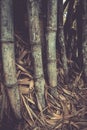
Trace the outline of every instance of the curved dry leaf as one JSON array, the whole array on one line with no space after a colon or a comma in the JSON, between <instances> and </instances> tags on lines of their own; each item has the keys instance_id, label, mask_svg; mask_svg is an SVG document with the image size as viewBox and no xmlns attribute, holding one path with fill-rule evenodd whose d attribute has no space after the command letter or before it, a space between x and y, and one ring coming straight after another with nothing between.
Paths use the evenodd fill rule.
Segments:
<instances>
[{"instance_id":1,"label":"curved dry leaf","mask_svg":"<svg viewBox=\"0 0 87 130\"><path fill-rule=\"evenodd\" d=\"M69 95L73 95L72 94L70 91L63 88L62 89L64 92L65 93Z\"/></svg>"},{"instance_id":2,"label":"curved dry leaf","mask_svg":"<svg viewBox=\"0 0 87 130\"><path fill-rule=\"evenodd\" d=\"M22 94L21 96L26 109L26 111L27 109L29 116L31 112L31 115L37 119L43 126L44 124L43 123L34 112L29 106L29 105L26 104L25 99ZM29 114L29 112L30 112L30 113ZM31 116L31 118L32 118L32 117Z\"/></svg>"},{"instance_id":3,"label":"curved dry leaf","mask_svg":"<svg viewBox=\"0 0 87 130\"><path fill-rule=\"evenodd\" d=\"M25 96L25 97L27 100L28 101L34 105L35 105L35 102L31 99L29 97Z\"/></svg>"},{"instance_id":4,"label":"curved dry leaf","mask_svg":"<svg viewBox=\"0 0 87 130\"><path fill-rule=\"evenodd\" d=\"M74 82L75 84L79 82L77 81L79 81L81 77L83 72L82 72L79 74L80 75L76 77Z\"/></svg>"},{"instance_id":5,"label":"curved dry leaf","mask_svg":"<svg viewBox=\"0 0 87 130\"><path fill-rule=\"evenodd\" d=\"M51 125L55 125L56 123L56 121L51 119L46 119L46 123L50 124Z\"/></svg>"},{"instance_id":6,"label":"curved dry leaf","mask_svg":"<svg viewBox=\"0 0 87 130\"><path fill-rule=\"evenodd\" d=\"M24 97L21 95L23 102L28 113L30 117L34 124L34 120L31 112L29 107L26 102Z\"/></svg>"},{"instance_id":7,"label":"curved dry leaf","mask_svg":"<svg viewBox=\"0 0 87 130\"><path fill-rule=\"evenodd\" d=\"M62 123L61 123L59 124L55 127L55 130L58 130L60 127L61 129Z\"/></svg>"},{"instance_id":8,"label":"curved dry leaf","mask_svg":"<svg viewBox=\"0 0 87 130\"><path fill-rule=\"evenodd\" d=\"M27 73L30 78L33 78L25 68L20 65L16 63L17 67L22 71L26 73Z\"/></svg>"},{"instance_id":9,"label":"curved dry leaf","mask_svg":"<svg viewBox=\"0 0 87 130\"><path fill-rule=\"evenodd\" d=\"M21 73L21 70L18 70L17 73L17 79Z\"/></svg>"},{"instance_id":10,"label":"curved dry leaf","mask_svg":"<svg viewBox=\"0 0 87 130\"><path fill-rule=\"evenodd\" d=\"M66 101L65 95L64 97L62 94L59 94L59 96L62 101Z\"/></svg>"},{"instance_id":11,"label":"curved dry leaf","mask_svg":"<svg viewBox=\"0 0 87 130\"><path fill-rule=\"evenodd\" d=\"M50 118L53 119L58 120L63 118L63 116L59 114L53 113L53 117Z\"/></svg>"}]
</instances>

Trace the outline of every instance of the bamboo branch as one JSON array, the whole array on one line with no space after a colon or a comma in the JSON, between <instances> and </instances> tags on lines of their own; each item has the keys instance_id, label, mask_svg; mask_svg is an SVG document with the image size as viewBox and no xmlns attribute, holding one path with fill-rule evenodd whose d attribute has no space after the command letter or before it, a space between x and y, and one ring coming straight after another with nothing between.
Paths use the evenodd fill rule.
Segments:
<instances>
[{"instance_id":1,"label":"bamboo branch","mask_svg":"<svg viewBox=\"0 0 87 130\"><path fill-rule=\"evenodd\" d=\"M32 52L32 56L33 60L34 68L35 84L36 94L38 106L39 108L39 102L42 107L43 108L45 107L45 103L44 90L45 81L44 80L43 66L42 61L42 50L41 35L40 27L39 14L39 2L35 0L27 0L28 15L29 19L29 28L30 40Z\"/></svg>"},{"instance_id":2,"label":"bamboo branch","mask_svg":"<svg viewBox=\"0 0 87 130\"><path fill-rule=\"evenodd\" d=\"M11 107L14 113L16 118L20 119L21 117L21 112L20 108L21 110L20 103L20 97L18 87L16 75L15 59L14 48L14 33L13 22L12 5L12 0L1 0L1 34L2 50L2 58L3 62L4 78L5 82L4 83L6 87L8 96L8 98L10 102Z\"/></svg>"}]
</instances>

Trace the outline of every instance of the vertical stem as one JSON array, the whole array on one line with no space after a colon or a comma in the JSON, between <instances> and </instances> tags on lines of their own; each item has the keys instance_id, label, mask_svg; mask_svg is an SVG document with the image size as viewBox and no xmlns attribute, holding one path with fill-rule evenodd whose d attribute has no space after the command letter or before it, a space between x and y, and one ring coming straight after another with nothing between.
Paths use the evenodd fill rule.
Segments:
<instances>
[{"instance_id":1,"label":"vertical stem","mask_svg":"<svg viewBox=\"0 0 87 130\"><path fill-rule=\"evenodd\" d=\"M20 97L18 87L16 75L15 59L14 48L14 33L13 22L12 5L12 0L1 0L1 34L2 50L2 56L3 64L4 74L5 80L4 84L5 84L7 90L8 98L10 102L11 107L14 113L16 118L21 118L20 103Z\"/></svg>"},{"instance_id":2,"label":"vertical stem","mask_svg":"<svg viewBox=\"0 0 87 130\"><path fill-rule=\"evenodd\" d=\"M41 35L40 25L39 16L39 2L35 0L27 0L28 13L29 19L29 30L30 40L32 52L32 56L34 65L34 70L35 82L35 86L36 92L37 102L41 104L42 108L46 107L45 106L44 88L45 83L44 78L43 68L42 59L42 50Z\"/></svg>"},{"instance_id":3,"label":"vertical stem","mask_svg":"<svg viewBox=\"0 0 87 130\"><path fill-rule=\"evenodd\" d=\"M68 34L72 25L73 17L73 7L75 0L70 0L69 3L67 15L66 22L64 26L65 31L66 35L67 35L67 32ZM67 37L67 36L66 36L66 37Z\"/></svg>"},{"instance_id":4,"label":"vertical stem","mask_svg":"<svg viewBox=\"0 0 87 130\"><path fill-rule=\"evenodd\" d=\"M70 44L71 36L71 30L73 22L73 16L74 14L73 7L75 0L70 0L69 3L68 8L66 21L64 26L64 30L65 40L67 42L66 46L67 50L67 55L70 60L71 56L70 58L71 53L70 55L71 51L71 42Z\"/></svg>"},{"instance_id":5,"label":"vertical stem","mask_svg":"<svg viewBox=\"0 0 87 130\"><path fill-rule=\"evenodd\" d=\"M83 59L82 54L82 0L79 0L77 6L77 19L76 17L77 23L77 35L78 41L77 39L78 49L78 63L81 70L82 68L82 63Z\"/></svg>"},{"instance_id":6,"label":"vertical stem","mask_svg":"<svg viewBox=\"0 0 87 130\"><path fill-rule=\"evenodd\" d=\"M82 46L83 60L83 64L84 68L83 66L85 77L85 81L87 84L87 0L83 0L82 3Z\"/></svg>"},{"instance_id":7,"label":"vertical stem","mask_svg":"<svg viewBox=\"0 0 87 130\"><path fill-rule=\"evenodd\" d=\"M53 90L51 91L53 95L53 96L57 96L57 70L56 55L56 41L57 25L57 0L48 0L48 4L47 19L47 34L46 38L47 42L47 64L48 74L49 84Z\"/></svg>"},{"instance_id":8,"label":"vertical stem","mask_svg":"<svg viewBox=\"0 0 87 130\"><path fill-rule=\"evenodd\" d=\"M66 52L65 41L64 34L63 21L63 0L58 0L58 38L61 48L61 58L63 66L65 76L65 80L66 84L68 81L68 68L67 61Z\"/></svg>"}]
</instances>

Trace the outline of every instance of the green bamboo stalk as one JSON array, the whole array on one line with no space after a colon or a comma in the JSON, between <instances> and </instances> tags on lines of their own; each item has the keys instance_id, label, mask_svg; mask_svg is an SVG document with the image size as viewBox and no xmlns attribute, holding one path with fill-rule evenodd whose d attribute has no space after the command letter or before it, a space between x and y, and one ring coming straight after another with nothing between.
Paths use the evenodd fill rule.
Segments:
<instances>
[{"instance_id":1,"label":"green bamboo stalk","mask_svg":"<svg viewBox=\"0 0 87 130\"><path fill-rule=\"evenodd\" d=\"M52 88L53 88L51 92L53 95L53 96L57 96L57 71L56 56L56 40L57 24L57 0L48 0L48 4L47 17L47 34L46 38L47 42L47 64L48 74L49 84L51 87Z\"/></svg>"},{"instance_id":2,"label":"green bamboo stalk","mask_svg":"<svg viewBox=\"0 0 87 130\"><path fill-rule=\"evenodd\" d=\"M29 17L29 28L30 42L32 51L32 55L34 67L35 84L36 93L37 101L38 105L40 104L42 107L43 108L45 107L45 103L44 90L45 81L44 80L43 68L42 59L42 50L41 35L40 27L39 14L39 1L33 0L27 0L28 15Z\"/></svg>"},{"instance_id":3,"label":"green bamboo stalk","mask_svg":"<svg viewBox=\"0 0 87 130\"><path fill-rule=\"evenodd\" d=\"M63 21L63 0L58 0L58 38L61 48L61 58L63 66L65 78L65 81L67 84L68 80L68 70L67 59L66 52L65 41L64 34Z\"/></svg>"},{"instance_id":4,"label":"green bamboo stalk","mask_svg":"<svg viewBox=\"0 0 87 130\"><path fill-rule=\"evenodd\" d=\"M87 0L83 0L82 3L82 46L83 60L83 66L85 77L85 81L87 84Z\"/></svg>"},{"instance_id":5,"label":"green bamboo stalk","mask_svg":"<svg viewBox=\"0 0 87 130\"><path fill-rule=\"evenodd\" d=\"M21 114L20 97L18 87L16 75L15 59L14 48L14 28L13 21L12 6L13 8L12 4L12 0L1 0L1 34L2 50L2 59L3 63L4 77L4 81L5 79L4 83L7 91L8 98L10 102L10 104L16 118L20 119L21 118Z\"/></svg>"}]
</instances>

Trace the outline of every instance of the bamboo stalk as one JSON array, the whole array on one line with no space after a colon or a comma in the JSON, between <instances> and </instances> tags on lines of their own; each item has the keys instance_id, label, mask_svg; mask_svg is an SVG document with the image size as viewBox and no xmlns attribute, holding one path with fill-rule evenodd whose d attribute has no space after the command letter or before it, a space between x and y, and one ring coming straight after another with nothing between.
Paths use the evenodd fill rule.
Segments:
<instances>
[{"instance_id":1,"label":"bamboo stalk","mask_svg":"<svg viewBox=\"0 0 87 130\"><path fill-rule=\"evenodd\" d=\"M64 27L65 41L66 39L67 45L66 43L67 52L67 56L70 61L71 59L71 50L72 52L71 47L71 31L73 22L74 18L73 20L74 15L74 11L73 7L75 2L75 0L73 0L69 1L69 2L67 14L66 21Z\"/></svg>"},{"instance_id":2,"label":"bamboo stalk","mask_svg":"<svg viewBox=\"0 0 87 130\"><path fill-rule=\"evenodd\" d=\"M63 66L65 79L66 84L68 81L68 70L67 59L66 52L65 41L64 34L63 21L63 0L58 0L58 38L61 48L61 58Z\"/></svg>"},{"instance_id":3,"label":"bamboo stalk","mask_svg":"<svg viewBox=\"0 0 87 130\"><path fill-rule=\"evenodd\" d=\"M42 50L41 35L40 27L39 14L39 1L33 0L27 0L28 15L29 19L29 28L30 42L32 51L32 55L34 67L35 84L36 94L38 106L39 108L39 102L41 105L43 109L45 106L44 88L45 83L44 78L43 68L42 59Z\"/></svg>"},{"instance_id":4,"label":"bamboo stalk","mask_svg":"<svg viewBox=\"0 0 87 130\"><path fill-rule=\"evenodd\" d=\"M51 87L52 88L53 88L51 92L53 95L53 96L57 96L57 70L56 55L56 40L57 24L57 0L48 0L48 5L47 9L48 7L47 16L47 34L46 38L47 42L47 67L48 71L47 69L48 73L49 84Z\"/></svg>"},{"instance_id":5,"label":"bamboo stalk","mask_svg":"<svg viewBox=\"0 0 87 130\"><path fill-rule=\"evenodd\" d=\"M69 3L68 8L66 21L64 27L65 33L66 34L65 37L66 35L65 39L66 38L70 31L71 26L72 28L73 19L73 15L74 11L73 13L73 7L75 0L71 0L73 1L69 1ZM68 34L67 35L67 33L68 33Z\"/></svg>"},{"instance_id":6,"label":"bamboo stalk","mask_svg":"<svg viewBox=\"0 0 87 130\"><path fill-rule=\"evenodd\" d=\"M83 0L82 3L82 46L83 60L83 64L84 68L83 66L85 77L85 81L87 84L87 0Z\"/></svg>"},{"instance_id":7,"label":"bamboo stalk","mask_svg":"<svg viewBox=\"0 0 87 130\"><path fill-rule=\"evenodd\" d=\"M82 1L80 1L82 0L78 1L77 8L77 15L76 19L77 25L77 36L78 40L77 38L77 43L78 47L77 45L78 49L78 60L79 68L82 69L83 63L82 64L83 59L82 54ZM80 12L80 13L79 14L79 12Z\"/></svg>"},{"instance_id":8,"label":"bamboo stalk","mask_svg":"<svg viewBox=\"0 0 87 130\"><path fill-rule=\"evenodd\" d=\"M21 112L20 108L21 110L20 103L20 97L18 87L16 75L15 59L14 48L14 33L13 22L12 5L12 0L1 0L1 34L2 50L2 59L3 63L4 77L5 82L4 83L7 90L8 99L9 99L11 107L14 113L16 118L21 118Z\"/></svg>"}]
</instances>

